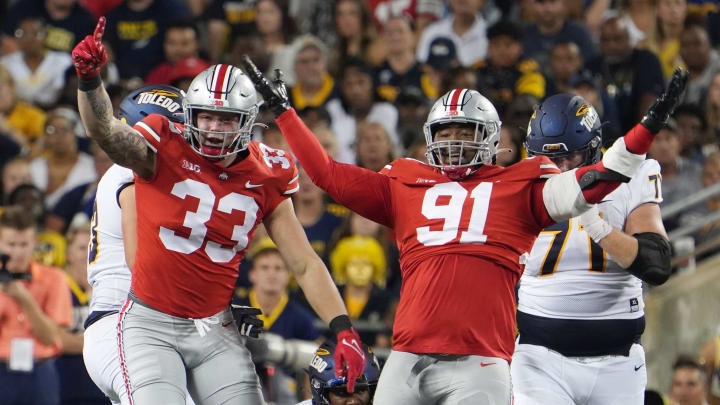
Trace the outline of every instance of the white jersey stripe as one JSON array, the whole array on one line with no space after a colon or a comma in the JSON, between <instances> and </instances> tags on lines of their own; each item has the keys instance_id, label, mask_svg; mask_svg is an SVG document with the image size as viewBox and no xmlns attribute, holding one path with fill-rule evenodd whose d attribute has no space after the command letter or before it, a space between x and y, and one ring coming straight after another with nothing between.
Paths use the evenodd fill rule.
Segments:
<instances>
[{"instance_id":1,"label":"white jersey stripe","mask_svg":"<svg viewBox=\"0 0 720 405\"><path fill-rule=\"evenodd\" d=\"M141 128L147 132L150 135L159 143L161 140L160 136L151 128L148 125L141 121L140 121L136 123L136 126Z\"/></svg>"}]
</instances>

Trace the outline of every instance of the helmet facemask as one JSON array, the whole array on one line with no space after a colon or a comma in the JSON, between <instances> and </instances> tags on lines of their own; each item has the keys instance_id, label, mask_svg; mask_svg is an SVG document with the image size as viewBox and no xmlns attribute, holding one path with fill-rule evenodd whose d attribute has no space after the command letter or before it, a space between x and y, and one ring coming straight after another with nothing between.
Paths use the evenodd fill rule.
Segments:
<instances>
[{"instance_id":1,"label":"helmet facemask","mask_svg":"<svg viewBox=\"0 0 720 405\"><path fill-rule=\"evenodd\" d=\"M424 129L427 145L427 159L430 165L440 169L453 179L458 179L466 176L473 172L479 165L493 163L497 152L497 147L500 137L500 127L499 122L487 122L456 119L425 124ZM435 140L436 133L449 124L455 124L463 126L470 125L474 133L473 140Z\"/></svg>"},{"instance_id":2,"label":"helmet facemask","mask_svg":"<svg viewBox=\"0 0 720 405\"><path fill-rule=\"evenodd\" d=\"M242 110L223 108L210 108L204 105L193 105L189 104L184 106L185 116L185 131L184 135L186 139L195 152L205 157L219 159L225 158L247 149L251 139L254 122L258 112L257 105L249 110ZM200 129L198 126L198 114L205 111L210 112L227 112L239 117L235 131L220 131Z\"/></svg>"}]
</instances>

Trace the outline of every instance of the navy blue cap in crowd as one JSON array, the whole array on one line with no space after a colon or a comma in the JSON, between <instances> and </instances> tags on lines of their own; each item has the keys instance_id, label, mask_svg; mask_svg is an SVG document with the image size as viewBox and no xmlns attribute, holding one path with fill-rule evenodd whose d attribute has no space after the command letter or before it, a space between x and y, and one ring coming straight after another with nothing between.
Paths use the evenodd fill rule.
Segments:
<instances>
[{"instance_id":1,"label":"navy blue cap in crowd","mask_svg":"<svg viewBox=\"0 0 720 405\"><path fill-rule=\"evenodd\" d=\"M150 85L139 88L124 98L119 107L118 117L125 122L132 126L137 122L142 120L150 114L160 114L175 122L184 123L184 118L182 104L184 96L184 92L177 88L167 85Z\"/></svg>"}]
</instances>

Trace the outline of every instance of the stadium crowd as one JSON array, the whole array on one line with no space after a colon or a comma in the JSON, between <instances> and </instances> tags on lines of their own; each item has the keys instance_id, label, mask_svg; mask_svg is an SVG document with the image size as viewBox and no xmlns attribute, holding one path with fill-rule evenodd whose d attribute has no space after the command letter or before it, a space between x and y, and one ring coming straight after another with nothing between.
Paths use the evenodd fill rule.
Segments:
<instances>
[{"instance_id":1,"label":"stadium crowd","mask_svg":"<svg viewBox=\"0 0 720 405\"><path fill-rule=\"evenodd\" d=\"M101 75L116 112L123 97L145 84L167 84L186 90L195 76L216 62L241 66L241 57L247 54L268 77L276 69L282 69L291 104L333 159L377 171L401 155L425 161L426 141L422 130L433 102L452 88L476 89L494 104L503 122L497 164L508 167L526 157L523 144L534 108L549 96L567 92L581 95L595 107L603 124L603 145L607 146L633 127L663 90L677 66L689 71L689 83L681 104L653 142L648 156L660 162L664 207L720 182L720 2L709 0L173 0L1 0L2 49L0 60L0 162L1 180L0 252L25 252L8 266L29 266L36 292L0 290L0 304L17 303L11 310L0 307L0 405L13 385L35 383L16 379L9 370L11 334L29 327L13 317L40 311L30 322L35 339L47 343L43 378L55 379L57 385L39 385L35 404L92 404L109 403L88 377L82 361L82 332L92 291L86 275L87 245L93 246L92 220L97 183L112 163L103 150L88 139L78 113L77 80L70 52L104 14L108 20L103 42L110 55ZM392 231L333 202L299 166L299 190L293 197L294 210L314 250L329 267L352 320L359 320L361 340L377 348L390 348L393 320L401 288L400 265ZM325 334L273 243L260 229L256 235L239 272L234 302L263 309L264 329L287 338L321 342ZM695 357L677 359L671 387L663 390L665 404L685 405L720 404L720 390L709 393L718 376ZM257 364L267 400L282 405L310 398L309 379L290 370L280 370L269 364ZM663 219L667 231L698 223L720 209L720 193ZM253 138L273 148L290 150L270 111L260 110ZM700 260L719 252L720 221L707 224L689 236ZM713 342L704 350L702 359L715 359ZM676 271L688 267L679 262Z\"/></svg>"}]
</instances>

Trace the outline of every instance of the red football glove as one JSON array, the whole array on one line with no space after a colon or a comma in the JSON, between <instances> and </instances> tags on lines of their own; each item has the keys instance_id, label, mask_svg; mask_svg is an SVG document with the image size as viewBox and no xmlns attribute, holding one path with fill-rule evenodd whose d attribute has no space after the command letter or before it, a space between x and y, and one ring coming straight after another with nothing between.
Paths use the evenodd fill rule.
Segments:
<instances>
[{"instance_id":1,"label":"red football glove","mask_svg":"<svg viewBox=\"0 0 720 405\"><path fill-rule=\"evenodd\" d=\"M72 52L72 57L77 74L80 78L92 78L97 76L100 72L100 70L107 60L107 54L102 41L102 37L104 33L106 22L105 17L100 17L92 36L88 35L80 42L76 45Z\"/></svg>"},{"instance_id":2,"label":"red football glove","mask_svg":"<svg viewBox=\"0 0 720 405\"><path fill-rule=\"evenodd\" d=\"M347 392L354 392L354 386L356 381L362 374L364 370L366 360L365 355L360 338L355 328L351 328L340 331L337 335L337 343L334 354L334 358L336 369L336 377L346 377L347 383Z\"/></svg>"}]
</instances>

